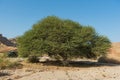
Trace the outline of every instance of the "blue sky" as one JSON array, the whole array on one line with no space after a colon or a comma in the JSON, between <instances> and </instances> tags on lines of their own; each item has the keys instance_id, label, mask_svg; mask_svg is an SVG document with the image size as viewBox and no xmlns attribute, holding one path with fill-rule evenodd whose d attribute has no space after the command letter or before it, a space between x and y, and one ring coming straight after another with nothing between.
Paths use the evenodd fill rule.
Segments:
<instances>
[{"instance_id":1,"label":"blue sky","mask_svg":"<svg viewBox=\"0 0 120 80\"><path fill-rule=\"evenodd\" d=\"M94 27L98 33L99 33L106 36L113 42L120 42L120 0L0 0L0 33L9 38L11 38L22 35L23 33L31 28L33 24L45 17L50 15L54 15L64 19L70 19L78 22L83 25L89 25Z\"/></svg>"}]
</instances>

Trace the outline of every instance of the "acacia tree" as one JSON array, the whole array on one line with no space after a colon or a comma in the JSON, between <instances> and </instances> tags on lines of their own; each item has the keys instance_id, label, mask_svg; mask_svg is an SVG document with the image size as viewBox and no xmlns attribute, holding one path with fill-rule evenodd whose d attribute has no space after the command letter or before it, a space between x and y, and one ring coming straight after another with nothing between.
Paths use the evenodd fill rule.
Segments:
<instances>
[{"instance_id":1,"label":"acacia tree","mask_svg":"<svg viewBox=\"0 0 120 80\"><path fill-rule=\"evenodd\" d=\"M24 57L26 57L32 54L38 55L47 54L52 57L56 58L63 61L66 61L72 57L77 57L81 56L89 58L91 58L99 56L106 54L108 49L109 49L110 45L110 41L108 38L101 35L97 34L94 28L93 27L80 25L80 24L74 21L70 20L64 20L59 18L55 16L48 16L37 23L33 25L32 29L26 32L25 34L18 38L18 50L20 55Z\"/></svg>"}]
</instances>

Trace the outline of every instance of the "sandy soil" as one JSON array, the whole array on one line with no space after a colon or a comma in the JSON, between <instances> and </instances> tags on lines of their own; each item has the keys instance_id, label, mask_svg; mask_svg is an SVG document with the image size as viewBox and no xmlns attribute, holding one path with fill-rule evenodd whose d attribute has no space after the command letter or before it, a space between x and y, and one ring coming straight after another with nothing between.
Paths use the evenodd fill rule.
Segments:
<instances>
[{"instance_id":1,"label":"sandy soil","mask_svg":"<svg viewBox=\"0 0 120 80\"><path fill-rule=\"evenodd\" d=\"M110 49L110 54L108 54L108 58L110 58L120 61L120 42L115 42L117 43L112 43L112 47Z\"/></svg>"},{"instance_id":2,"label":"sandy soil","mask_svg":"<svg viewBox=\"0 0 120 80\"><path fill-rule=\"evenodd\" d=\"M28 68L31 66L21 69L11 70L5 70L1 72L10 73L11 75L4 76L0 76L0 80L120 80L120 66L107 66L91 67L65 67L49 66L45 66L37 68L38 67L34 68Z\"/></svg>"}]
</instances>

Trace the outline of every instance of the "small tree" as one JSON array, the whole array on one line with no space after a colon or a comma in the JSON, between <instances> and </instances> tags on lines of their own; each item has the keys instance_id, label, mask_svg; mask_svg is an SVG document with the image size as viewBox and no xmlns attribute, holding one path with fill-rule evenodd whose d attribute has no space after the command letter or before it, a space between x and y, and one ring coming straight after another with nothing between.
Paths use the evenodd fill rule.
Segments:
<instances>
[{"instance_id":1,"label":"small tree","mask_svg":"<svg viewBox=\"0 0 120 80\"><path fill-rule=\"evenodd\" d=\"M78 23L71 20L64 20L59 18L55 16L48 16L37 23L33 25L33 28L25 33L24 35L18 38L18 50L21 56L26 57L32 54L39 55L41 55L45 53L49 55L50 56L63 61L66 61L72 57L77 57L81 56L89 58L91 58L106 54L106 53L110 46L110 42L108 38L97 34L94 28L93 28L89 26L83 26Z\"/></svg>"}]
</instances>

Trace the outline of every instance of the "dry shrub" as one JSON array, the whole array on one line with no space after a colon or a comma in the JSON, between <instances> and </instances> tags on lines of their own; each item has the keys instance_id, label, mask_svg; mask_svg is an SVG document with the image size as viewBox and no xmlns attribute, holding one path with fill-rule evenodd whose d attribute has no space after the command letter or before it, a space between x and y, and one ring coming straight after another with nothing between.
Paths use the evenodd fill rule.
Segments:
<instances>
[{"instance_id":1,"label":"dry shrub","mask_svg":"<svg viewBox=\"0 0 120 80\"><path fill-rule=\"evenodd\" d=\"M117 60L112 58L104 57L100 57L98 60L98 62L103 63L111 63L116 64L120 64L120 61Z\"/></svg>"},{"instance_id":2,"label":"dry shrub","mask_svg":"<svg viewBox=\"0 0 120 80\"><path fill-rule=\"evenodd\" d=\"M9 61L2 58L0 58L0 69L5 69L9 63Z\"/></svg>"},{"instance_id":3,"label":"dry shrub","mask_svg":"<svg viewBox=\"0 0 120 80\"><path fill-rule=\"evenodd\" d=\"M0 58L0 69L6 69L17 68L21 68L22 66L23 65L18 62L12 62L9 60L4 58Z\"/></svg>"}]
</instances>

